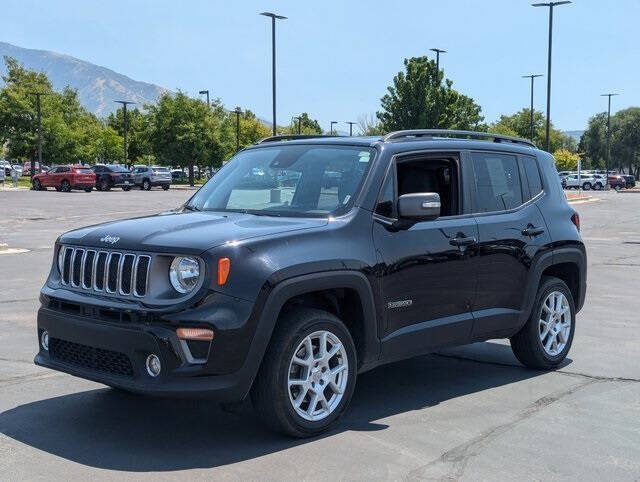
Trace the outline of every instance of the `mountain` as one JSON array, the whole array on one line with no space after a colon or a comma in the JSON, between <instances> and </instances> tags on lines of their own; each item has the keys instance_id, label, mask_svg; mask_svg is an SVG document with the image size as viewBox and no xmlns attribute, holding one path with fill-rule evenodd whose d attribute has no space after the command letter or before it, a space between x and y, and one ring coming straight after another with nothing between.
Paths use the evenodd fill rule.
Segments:
<instances>
[{"instance_id":1,"label":"mountain","mask_svg":"<svg viewBox=\"0 0 640 482\"><path fill-rule=\"evenodd\" d=\"M67 85L77 90L80 102L90 111L100 117L104 117L118 108L119 104L115 104L114 100L130 100L135 102L139 105L155 102L159 96L168 90L160 86L135 80L104 67L69 56L49 51L21 48L5 42L0 42L0 75L6 75L6 67L1 58L6 55L15 58L27 68L33 70L46 73L55 90L61 91Z\"/></svg>"},{"instance_id":2,"label":"mountain","mask_svg":"<svg viewBox=\"0 0 640 482\"><path fill-rule=\"evenodd\" d=\"M582 135L585 131L583 130L573 130L571 131L563 131L563 135L564 134L571 137L573 137L576 141L578 144Z\"/></svg>"}]
</instances>

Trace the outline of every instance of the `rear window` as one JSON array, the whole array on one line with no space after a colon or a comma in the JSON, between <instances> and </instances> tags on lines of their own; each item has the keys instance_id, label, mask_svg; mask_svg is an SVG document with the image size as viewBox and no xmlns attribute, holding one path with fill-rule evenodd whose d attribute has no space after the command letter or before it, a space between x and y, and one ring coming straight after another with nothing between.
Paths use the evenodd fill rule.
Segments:
<instances>
[{"instance_id":1,"label":"rear window","mask_svg":"<svg viewBox=\"0 0 640 482\"><path fill-rule=\"evenodd\" d=\"M126 167L119 165L114 165L112 166L108 166L109 170L112 172L131 172Z\"/></svg>"},{"instance_id":2,"label":"rear window","mask_svg":"<svg viewBox=\"0 0 640 482\"><path fill-rule=\"evenodd\" d=\"M477 212L491 212L509 210L517 207L523 203L521 185L517 161L515 156L498 153L473 152L472 157L475 174Z\"/></svg>"},{"instance_id":3,"label":"rear window","mask_svg":"<svg viewBox=\"0 0 640 482\"><path fill-rule=\"evenodd\" d=\"M539 194L542 190L542 182L536 158L528 156L523 156L523 162L525 171L527 178L529 189L531 199L532 198Z\"/></svg>"},{"instance_id":4,"label":"rear window","mask_svg":"<svg viewBox=\"0 0 640 482\"><path fill-rule=\"evenodd\" d=\"M89 174L94 172L89 168L73 168L73 170L75 173L82 174Z\"/></svg>"},{"instance_id":5,"label":"rear window","mask_svg":"<svg viewBox=\"0 0 640 482\"><path fill-rule=\"evenodd\" d=\"M152 169L154 173L167 173L169 172L168 168L154 168Z\"/></svg>"}]
</instances>

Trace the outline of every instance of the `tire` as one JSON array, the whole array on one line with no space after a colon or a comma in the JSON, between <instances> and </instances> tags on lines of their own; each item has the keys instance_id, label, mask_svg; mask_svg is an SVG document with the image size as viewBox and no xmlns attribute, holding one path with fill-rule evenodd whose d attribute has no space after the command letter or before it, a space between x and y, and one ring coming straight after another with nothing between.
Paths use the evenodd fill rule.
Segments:
<instances>
[{"instance_id":1,"label":"tire","mask_svg":"<svg viewBox=\"0 0 640 482\"><path fill-rule=\"evenodd\" d=\"M348 406L354 391L357 371L357 357L352 337L342 321L330 313L315 309L302 308L292 310L280 317L251 391L253 405L265 424L273 430L296 437L309 437L317 435L329 429L340 417ZM320 340L321 333L328 333L327 338L332 351L337 345L333 341L341 343L338 354L332 356L326 364L316 362L317 346L312 344L313 358L309 356L308 351L303 343L308 338ZM316 393L314 389L322 387L321 392L329 400L323 404L317 398L313 409L309 408ZM301 358L310 360L311 365L307 367L297 363L292 359L296 354ZM289 388L289 380L291 376L307 381ZM341 365L348 365L340 372L335 374L331 382L330 371ZM294 396L302 398L298 410L294 406ZM337 385L342 389L341 395L332 388ZM305 418L298 412L305 412Z\"/></svg>"},{"instance_id":2,"label":"tire","mask_svg":"<svg viewBox=\"0 0 640 482\"><path fill-rule=\"evenodd\" d=\"M85 190L84 188L85 192L89 193L92 192L93 188L85 188Z\"/></svg>"},{"instance_id":3,"label":"tire","mask_svg":"<svg viewBox=\"0 0 640 482\"><path fill-rule=\"evenodd\" d=\"M616 191L620 191L621 190L621 186L619 184L614 187L614 188Z\"/></svg>"},{"instance_id":4,"label":"tire","mask_svg":"<svg viewBox=\"0 0 640 482\"><path fill-rule=\"evenodd\" d=\"M594 186L594 190L598 191L602 189L602 185L600 183L596 183Z\"/></svg>"},{"instance_id":5,"label":"tire","mask_svg":"<svg viewBox=\"0 0 640 482\"><path fill-rule=\"evenodd\" d=\"M43 190L43 187L39 179L34 179L33 182L33 189L37 191Z\"/></svg>"},{"instance_id":6,"label":"tire","mask_svg":"<svg viewBox=\"0 0 640 482\"><path fill-rule=\"evenodd\" d=\"M166 185L162 185L162 189L165 191L169 190L170 186L165 184Z\"/></svg>"},{"instance_id":7,"label":"tire","mask_svg":"<svg viewBox=\"0 0 640 482\"><path fill-rule=\"evenodd\" d=\"M60 190L67 193L71 191L71 186L68 180L63 180L60 187Z\"/></svg>"},{"instance_id":8,"label":"tire","mask_svg":"<svg viewBox=\"0 0 640 482\"><path fill-rule=\"evenodd\" d=\"M110 191L111 188L107 179L104 179L100 181L100 190L103 191Z\"/></svg>"},{"instance_id":9,"label":"tire","mask_svg":"<svg viewBox=\"0 0 640 482\"><path fill-rule=\"evenodd\" d=\"M141 190L144 190L149 191L151 188L151 184L149 180L146 179L142 181Z\"/></svg>"},{"instance_id":10,"label":"tire","mask_svg":"<svg viewBox=\"0 0 640 482\"><path fill-rule=\"evenodd\" d=\"M125 193L126 192L130 191L131 187L129 186L123 186L122 189Z\"/></svg>"},{"instance_id":11,"label":"tire","mask_svg":"<svg viewBox=\"0 0 640 482\"><path fill-rule=\"evenodd\" d=\"M541 282L531 314L527 322L521 330L509 340L514 354L519 361L528 368L547 370L555 369L563 362L570 350L575 331L575 305L571 292L563 281L554 277L543 277ZM564 346L560 349L560 343L556 347L556 353L548 351L543 344L542 337L547 345L552 335L543 336L546 325L541 325L542 317L546 318L548 323L550 314L544 307L553 294L561 294L564 298L563 305L570 311L560 318L561 326L568 326L568 333L562 328L555 338L556 342L564 340ZM550 349L554 350L552 343Z\"/></svg>"},{"instance_id":12,"label":"tire","mask_svg":"<svg viewBox=\"0 0 640 482\"><path fill-rule=\"evenodd\" d=\"M586 191L590 190L592 186L591 183L587 182L586 181L583 185L583 190L587 190Z\"/></svg>"}]
</instances>

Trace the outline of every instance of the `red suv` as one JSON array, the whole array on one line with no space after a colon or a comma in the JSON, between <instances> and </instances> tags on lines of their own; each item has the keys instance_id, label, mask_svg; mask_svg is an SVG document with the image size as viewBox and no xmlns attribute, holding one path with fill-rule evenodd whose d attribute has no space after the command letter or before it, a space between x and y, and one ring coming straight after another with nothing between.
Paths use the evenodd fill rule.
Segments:
<instances>
[{"instance_id":1,"label":"red suv","mask_svg":"<svg viewBox=\"0 0 640 482\"><path fill-rule=\"evenodd\" d=\"M96 182L96 174L88 167L79 165L54 166L50 171L38 174L33 177L33 186L34 190L45 190L49 187L53 187L58 191L69 192L73 189L82 189L87 192L91 192Z\"/></svg>"}]
</instances>

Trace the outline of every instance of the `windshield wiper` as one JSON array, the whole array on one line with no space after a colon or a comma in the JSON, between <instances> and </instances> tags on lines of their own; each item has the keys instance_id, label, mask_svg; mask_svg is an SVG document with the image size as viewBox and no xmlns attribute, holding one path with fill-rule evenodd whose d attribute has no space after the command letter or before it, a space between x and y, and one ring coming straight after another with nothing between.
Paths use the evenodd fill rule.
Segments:
<instances>
[{"instance_id":1,"label":"windshield wiper","mask_svg":"<svg viewBox=\"0 0 640 482\"><path fill-rule=\"evenodd\" d=\"M276 213L268 211L252 210L243 210L242 212L245 214L249 214L257 216L266 216L281 217L281 214Z\"/></svg>"},{"instance_id":2,"label":"windshield wiper","mask_svg":"<svg viewBox=\"0 0 640 482\"><path fill-rule=\"evenodd\" d=\"M184 210L195 211L200 211L202 210L193 205L184 205L183 208Z\"/></svg>"}]
</instances>

